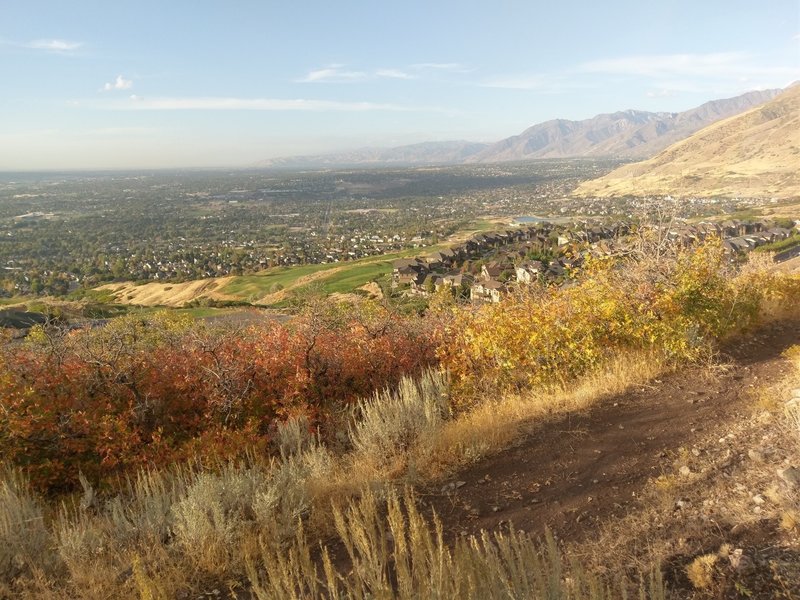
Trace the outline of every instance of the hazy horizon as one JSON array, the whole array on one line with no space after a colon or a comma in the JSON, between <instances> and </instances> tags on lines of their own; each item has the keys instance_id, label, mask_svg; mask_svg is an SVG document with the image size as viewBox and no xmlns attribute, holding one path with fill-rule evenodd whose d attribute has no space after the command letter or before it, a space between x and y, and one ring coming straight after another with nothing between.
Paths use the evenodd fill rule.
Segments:
<instances>
[{"instance_id":1,"label":"hazy horizon","mask_svg":"<svg viewBox=\"0 0 800 600\"><path fill-rule=\"evenodd\" d=\"M53 1L15 3L5 8L0 33L0 76L6 84L0 98L0 171L69 171L207 168L246 168L269 158L448 140L491 142L516 134L536 123L555 118L581 119L625 109L676 112L755 89L784 87L800 78L800 7L795 0L777 0L767 9L744 2L674 2L661 6L623 0L594 6L572 1L542 6L507 1L489 10L485 4L447 1L433 6L416 2L388 6L361 3L268 6L260 2L241 2L231 7L208 2L144 2L122 6L92 1L69 6Z\"/></svg>"}]
</instances>

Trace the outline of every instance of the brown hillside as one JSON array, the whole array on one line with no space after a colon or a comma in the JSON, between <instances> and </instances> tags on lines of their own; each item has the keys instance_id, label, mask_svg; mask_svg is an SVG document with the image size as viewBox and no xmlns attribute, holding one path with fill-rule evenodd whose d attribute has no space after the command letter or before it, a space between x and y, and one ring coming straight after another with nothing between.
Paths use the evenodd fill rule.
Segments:
<instances>
[{"instance_id":1,"label":"brown hillside","mask_svg":"<svg viewBox=\"0 0 800 600\"><path fill-rule=\"evenodd\" d=\"M112 292L118 303L143 306L157 306L180 307L187 303L200 298L208 298L218 300L238 300L238 298L224 294L219 291L234 278L231 277L222 277L218 278L209 278L180 283L173 283L151 282L141 285L131 282L106 284L97 288L99 290L106 290Z\"/></svg>"},{"instance_id":2,"label":"brown hillside","mask_svg":"<svg viewBox=\"0 0 800 600\"><path fill-rule=\"evenodd\" d=\"M673 145L649 160L620 167L602 178L584 183L575 190L575 195L611 197L629 195L720 196L800 197L800 85L795 85L765 105L707 127L688 138Z\"/></svg>"}]
</instances>

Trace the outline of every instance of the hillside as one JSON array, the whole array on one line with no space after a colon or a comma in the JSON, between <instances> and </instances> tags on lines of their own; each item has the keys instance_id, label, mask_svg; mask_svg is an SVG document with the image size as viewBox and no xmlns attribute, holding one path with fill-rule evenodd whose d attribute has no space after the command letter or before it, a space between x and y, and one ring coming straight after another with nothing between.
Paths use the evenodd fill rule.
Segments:
<instances>
[{"instance_id":1,"label":"hillside","mask_svg":"<svg viewBox=\"0 0 800 600\"><path fill-rule=\"evenodd\" d=\"M467 159L468 162L484 163L543 158L554 158L600 156L613 156L635 158L648 157L710 124L750 109L774 98L781 90L752 91L733 98L711 101L692 109L677 113L651 112L630 110L598 115L592 118L579 121L556 119L532 126L519 135L502 140Z\"/></svg>"},{"instance_id":2,"label":"hillside","mask_svg":"<svg viewBox=\"0 0 800 600\"><path fill-rule=\"evenodd\" d=\"M579 196L669 195L684 196L731 196L792 197L800 195L800 176L797 169L800 164L800 86L795 85L766 104L742 114L712 125L675 144L651 159L621 167L601 178L582 184L574 193Z\"/></svg>"},{"instance_id":3,"label":"hillside","mask_svg":"<svg viewBox=\"0 0 800 600\"><path fill-rule=\"evenodd\" d=\"M0 598L341 598L420 598L433 588L441 598L528 598L617 600L641 589L650 600L734 598L731 589L752 591L747 597L798 597L798 441L800 369L796 297L800 280L777 275L764 260L734 275L718 245L709 245L674 258L588 272L573 285L462 310L450 305L422 314L380 302L314 303L288 323L267 319L248 327L195 321L170 312L136 313L93 328L33 331L28 342L7 344L0 356L0 405ZM571 596L571 589L608 590Z\"/></svg>"},{"instance_id":4,"label":"hillside","mask_svg":"<svg viewBox=\"0 0 800 600\"><path fill-rule=\"evenodd\" d=\"M391 273L391 261L411 255L415 251L410 250L374 257L370 257L342 263L326 263L303 265L291 267L275 267L250 275L209 278L180 283L151 282L140 284L133 282L110 283L95 288L102 292L109 292L117 303L140 306L150 306L181 307L191 302L205 299L219 301L244 301L264 305L274 305L283 301L310 284L317 284L324 293L350 293L369 284L379 277Z\"/></svg>"}]
</instances>

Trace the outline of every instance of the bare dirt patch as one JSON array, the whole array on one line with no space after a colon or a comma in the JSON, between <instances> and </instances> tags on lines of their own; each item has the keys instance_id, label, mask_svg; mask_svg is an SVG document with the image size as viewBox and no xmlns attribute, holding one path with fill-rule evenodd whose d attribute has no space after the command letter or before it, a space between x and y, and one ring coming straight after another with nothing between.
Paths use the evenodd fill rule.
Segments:
<instances>
[{"instance_id":1,"label":"bare dirt patch","mask_svg":"<svg viewBox=\"0 0 800 600\"><path fill-rule=\"evenodd\" d=\"M619 395L602 400L590 410L548 422L532 424L526 434L510 448L421 491L421 496L440 516L449 538L508 527L541 534L548 527L562 541L578 541L595 533L600 523L625 515L636 508L637 498L653 478L673 470L674 451L717 435L729 423L743 418L753 401L753 390L786 374L789 367L779 354L800 339L800 322L771 324L725 349L721 358L724 367L699 366L688 368Z\"/></svg>"}]
</instances>

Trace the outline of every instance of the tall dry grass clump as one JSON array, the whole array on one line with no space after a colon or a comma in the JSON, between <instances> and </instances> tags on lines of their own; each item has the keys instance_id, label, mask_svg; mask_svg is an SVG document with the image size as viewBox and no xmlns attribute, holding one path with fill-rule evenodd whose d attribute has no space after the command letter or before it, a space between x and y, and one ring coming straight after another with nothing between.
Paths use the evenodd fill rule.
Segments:
<instances>
[{"instance_id":1,"label":"tall dry grass clump","mask_svg":"<svg viewBox=\"0 0 800 600\"><path fill-rule=\"evenodd\" d=\"M792 388L790 392L791 397L786 400L785 407L785 412L788 424L791 430L796 433L798 441L800 442L800 345L794 345L785 351L784 354L789 360L793 367Z\"/></svg>"},{"instance_id":2,"label":"tall dry grass clump","mask_svg":"<svg viewBox=\"0 0 800 600\"><path fill-rule=\"evenodd\" d=\"M42 516L41 503L25 485L19 474L6 475L2 489L2 540L13 540L0 549L0 557L14 568L0 570L0 582L21 593L35 583L31 597L135 597L139 595L170 598L180 590L193 589L200 579L233 579L244 576L242 553L259 536L267 537L277 546L286 545L294 536L298 523L308 519L314 503L320 501L319 489L330 484L334 463L332 455L312 437L302 438L308 422L287 423L277 435L281 456L268 460L255 457L245 462L206 467L192 463L162 472L141 472L120 494L100 500L88 486L82 498L65 503L48 524ZM34 582L22 569L29 559L32 570L47 575Z\"/></svg>"},{"instance_id":3,"label":"tall dry grass clump","mask_svg":"<svg viewBox=\"0 0 800 600\"><path fill-rule=\"evenodd\" d=\"M450 415L450 389L448 373L428 370L415 380L405 376L395 390L386 389L358 403L355 409L355 417L349 436L352 447L352 458L358 469L375 473L401 473L413 468L413 458L423 456L430 451L433 439Z\"/></svg>"},{"instance_id":4,"label":"tall dry grass clump","mask_svg":"<svg viewBox=\"0 0 800 600\"><path fill-rule=\"evenodd\" d=\"M0 467L0 591L3 583L24 575L29 575L36 571L49 571L55 566L57 559L53 552L53 538L45 520L45 507L41 500L34 494L26 478L18 472L4 467Z\"/></svg>"},{"instance_id":5,"label":"tall dry grass clump","mask_svg":"<svg viewBox=\"0 0 800 600\"><path fill-rule=\"evenodd\" d=\"M361 498L335 513L337 533L345 554L334 557L337 564L347 563L346 569L337 568L328 549L322 547L318 561L301 529L289 550L276 548L269 540L262 540L257 555L249 557L247 569L253 592L259 600L311 598L394 599L438 598L443 599L484 599L535 598L545 600L608 600L630 597L632 591L652 600L665 598L665 589L657 572L634 581L606 581L588 574L576 563L565 564L551 535L542 544L519 532L488 534L463 538L452 544L446 543L438 518L427 519L420 512L412 494L408 492L402 498L395 492L389 493L385 502L380 502L372 492L366 492Z\"/></svg>"}]
</instances>

